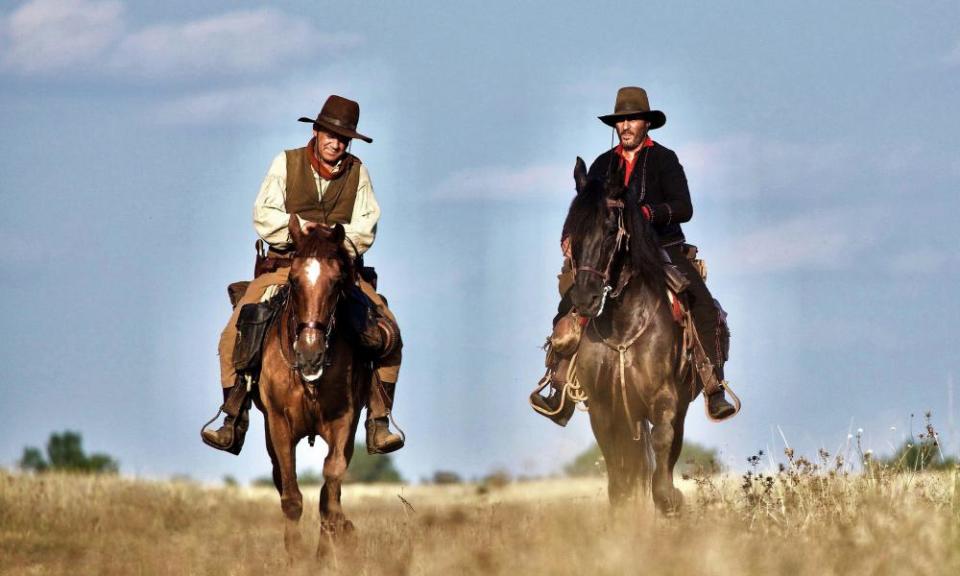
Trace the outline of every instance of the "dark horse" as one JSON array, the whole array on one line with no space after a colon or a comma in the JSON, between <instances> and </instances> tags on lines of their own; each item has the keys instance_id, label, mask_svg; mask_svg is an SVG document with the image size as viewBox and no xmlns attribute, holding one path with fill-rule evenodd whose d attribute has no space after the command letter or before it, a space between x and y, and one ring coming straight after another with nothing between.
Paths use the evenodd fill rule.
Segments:
<instances>
[{"instance_id":1,"label":"dark horse","mask_svg":"<svg viewBox=\"0 0 960 576\"><path fill-rule=\"evenodd\" d=\"M615 182L587 180L584 162L578 157L574 175L577 191L564 225L565 234L571 239L572 259L576 275L570 298L579 315L590 319L584 330L576 359L576 376L588 397L591 426L608 467L608 499L616 506L652 484L653 499L658 509L668 513L679 511L683 496L673 483L673 471L681 450L685 415L695 392L683 376L680 326L673 320L667 294L663 260L654 233L640 209L636 193Z\"/></svg>"},{"instance_id":2,"label":"dark horse","mask_svg":"<svg viewBox=\"0 0 960 576\"><path fill-rule=\"evenodd\" d=\"M318 435L327 443L328 450L323 469L324 483L320 495L321 537L318 553L328 537L352 530L353 526L343 513L340 501L342 482L353 453L355 435L371 376L369 360L365 361L345 338L344 331L335 329L339 303L346 301L346 293L354 284L353 260L343 247L344 231L340 224L333 227L317 226L304 233L293 216L289 228L296 250L289 273L287 299L277 321L265 339L259 390L254 402L264 414L267 449L273 465L273 481L280 494L282 510L287 520L284 537L285 546L291 555L301 549L300 520L304 502L296 479L295 447L303 437Z\"/></svg>"}]
</instances>

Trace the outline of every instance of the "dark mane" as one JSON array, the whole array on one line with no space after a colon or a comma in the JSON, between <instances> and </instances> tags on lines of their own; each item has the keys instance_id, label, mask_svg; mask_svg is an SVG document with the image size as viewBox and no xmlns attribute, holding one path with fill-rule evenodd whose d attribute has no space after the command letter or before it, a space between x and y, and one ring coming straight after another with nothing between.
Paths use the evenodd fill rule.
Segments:
<instances>
[{"instance_id":1,"label":"dark mane","mask_svg":"<svg viewBox=\"0 0 960 576\"><path fill-rule=\"evenodd\" d=\"M590 234L600 232L605 224L607 205L607 198L618 198L623 200L625 208L624 217L624 225L630 236L629 245L630 266L638 279L661 294L665 292L665 275L656 232L642 214L636 191L631 188L624 188L618 181L591 179L586 182L585 188L572 200L563 228L563 236L569 236L575 246Z\"/></svg>"},{"instance_id":2,"label":"dark mane","mask_svg":"<svg viewBox=\"0 0 960 576\"><path fill-rule=\"evenodd\" d=\"M660 295L664 295L666 290L666 280L658 235L641 211L639 199L636 191L628 187L623 194L625 209L625 226L630 236L630 262L634 275Z\"/></svg>"},{"instance_id":3,"label":"dark mane","mask_svg":"<svg viewBox=\"0 0 960 576\"><path fill-rule=\"evenodd\" d=\"M606 207L606 190L602 182L597 180L588 180L585 189L575 196L570 205L563 227L562 236L571 238L574 243L579 243L586 235L603 226Z\"/></svg>"}]
</instances>

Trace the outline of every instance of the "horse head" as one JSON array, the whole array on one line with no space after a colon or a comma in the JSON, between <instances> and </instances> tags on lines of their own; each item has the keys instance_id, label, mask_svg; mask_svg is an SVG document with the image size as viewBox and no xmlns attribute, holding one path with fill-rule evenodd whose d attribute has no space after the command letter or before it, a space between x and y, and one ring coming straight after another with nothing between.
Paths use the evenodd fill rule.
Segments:
<instances>
[{"instance_id":1,"label":"horse head","mask_svg":"<svg viewBox=\"0 0 960 576\"><path fill-rule=\"evenodd\" d=\"M295 252L289 274L289 304L295 324L293 347L295 358L295 364L305 382L314 382L321 377L324 367L324 359L335 322L335 312L344 283L352 277L351 260L343 246L345 234L343 227L339 224L332 226L309 224L305 232L300 226L298 217L294 215L290 218L289 229L295 248Z\"/></svg>"},{"instance_id":2,"label":"horse head","mask_svg":"<svg viewBox=\"0 0 960 576\"><path fill-rule=\"evenodd\" d=\"M639 277L641 281L659 288L663 283L663 272L655 233L641 213L636 191L623 185L617 176L606 180L588 179L584 162L578 156L574 172L577 193L571 204L564 226L564 235L570 238L572 263L576 278L571 293L572 303L582 316L595 317L601 314L607 299L618 285L622 289L629 277Z\"/></svg>"}]
</instances>

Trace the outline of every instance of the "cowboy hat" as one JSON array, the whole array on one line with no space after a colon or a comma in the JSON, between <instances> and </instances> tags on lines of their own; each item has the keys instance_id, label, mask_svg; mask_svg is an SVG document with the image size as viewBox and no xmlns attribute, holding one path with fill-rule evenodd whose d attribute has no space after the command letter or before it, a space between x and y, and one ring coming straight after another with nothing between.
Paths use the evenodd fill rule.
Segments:
<instances>
[{"instance_id":1,"label":"cowboy hat","mask_svg":"<svg viewBox=\"0 0 960 576\"><path fill-rule=\"evenodd\" d=\"M326 101L316 119L305 117L298 118L300 122L312 123L315 130L324 130L348 138L358 138L372 144L373 139L356 132L359 115L359 103L336 95L330 95Z\"/></svg>"},{"instance_id":2,"label":"cowboy hat","mask_svg":"<svg viewBox=\"0 0 960 576\"><path fill-rule=\"evenodd\" d=\"M619 89L616 99L614 113L597 117L604 123L612 127L622 120L641 119L650 122L649 130L661 128L666 122L666 115L660 110L651 110L646 92L643 88L635 87L624 87Z\"/></svg>"}]
</instances>

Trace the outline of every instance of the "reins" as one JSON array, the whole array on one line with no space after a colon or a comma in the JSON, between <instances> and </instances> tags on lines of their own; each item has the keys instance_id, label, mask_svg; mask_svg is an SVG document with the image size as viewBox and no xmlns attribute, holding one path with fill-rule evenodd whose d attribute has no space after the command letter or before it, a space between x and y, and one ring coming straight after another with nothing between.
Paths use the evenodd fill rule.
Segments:
<instances>
[{"instance_id":1,"label":"reins","mask_svg":"<svg viewBox=\"0 0 960 576\"><path fill-rule=\"evenodd\" d=\"M620 392L625 414L631 428L635 428L635 432L632 436L633 440L638 442L641 438L642 430L641 423L633 418L627 397L626 377L625 373L626 357L626 351L642 336L649 326L651 322L644 322L632 337L621 343L615 345L604 338L596 324L596 318L592 318L589 323L593 328L599 341L609 348L618 352L618 374ZM658 299L653 312L649 317L653 318L660 308L662 301ZM617 386L615 382L612 388L616 389Z\"/></svg>"}]
</instances>

